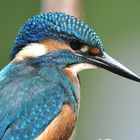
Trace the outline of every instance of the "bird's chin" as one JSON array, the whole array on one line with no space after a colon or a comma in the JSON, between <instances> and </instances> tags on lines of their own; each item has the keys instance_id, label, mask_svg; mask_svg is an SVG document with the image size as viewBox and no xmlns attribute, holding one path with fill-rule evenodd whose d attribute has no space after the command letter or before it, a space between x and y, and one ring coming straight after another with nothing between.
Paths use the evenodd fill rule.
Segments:
<instances>
[{"instance_id":1,"label":"bird's chin","mask_svg":"<svg viewBox=\"0 0 140 140\"><path fill-rule=\"evenodd\" d=\"M93 65L98 67L103 68L111 72L119 75L124 77L135 81L140 82L140 77L138 76L126 67L121 64L121 63L117 61L107 54L108 53L103 52L103 56L89 56L87 59L88 63L92 64Z\"/></svg>"},{"instance_id":2,"label":"bird's chin","mask_svg":"<svg viewBox=\"0 0 140 140\"><path fill-rule=\"evenodd\" d=\"M76 75L81 71L88 69L94 69L98 67L96 66L91 64L85 63L78 63L80 64L76 64L72 65L69 67L74 74Z\"/></svg>"}]
</instances>

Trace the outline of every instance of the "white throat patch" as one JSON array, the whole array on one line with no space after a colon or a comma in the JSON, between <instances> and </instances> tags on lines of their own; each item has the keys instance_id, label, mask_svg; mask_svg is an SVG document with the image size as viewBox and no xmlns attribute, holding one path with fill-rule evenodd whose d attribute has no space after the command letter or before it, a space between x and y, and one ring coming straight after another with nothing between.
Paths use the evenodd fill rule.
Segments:
<instances>
[{"instance_id":1,"label":"white throat patch","mask_svg":"<svg viewBox=\"0 0 140 140\"><path fill-rule=\"evenodd\" d=\"M49 51L48 45L47 47L45 44L34 43L32 43L28 45L21 50L16 56L13 61L14 62L19 62L24 60L28 58L33 58L41 56L47 54ZM90 69L97 68L96 66L86 63L81 63L79 64L75 64L70 66L69 68L76 77L78 73L79 72L86 69Z\"/></svg>"},{"instance_id":2,"label":"white throat patch","mask_svg":"<svg viewBox=\"0 0 140 140\"><path fill-rule=\"evenodd\" d=\"M79 64L75 64L69 67L71 71L72 71L74 75L77 75L78 73L79 72L86 69L91 69L98 68L96 66L86 63L81 63Z\"/></svg>"}]
</instances>

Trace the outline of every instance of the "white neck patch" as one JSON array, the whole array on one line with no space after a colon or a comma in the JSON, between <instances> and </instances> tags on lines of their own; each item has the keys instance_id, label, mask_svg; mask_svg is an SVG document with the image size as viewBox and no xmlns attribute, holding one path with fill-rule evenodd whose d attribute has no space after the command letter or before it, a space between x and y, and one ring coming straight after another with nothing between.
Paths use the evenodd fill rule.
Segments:
<instances>
[{"instance_id":1,"label":"white neck patch","mask_svg":"<svg viewBox=\"0 0 140 140\"><path fill-rule=\"evenodd\" d=\"M86 69L91 69L98 68L96 66L86 63L81 63L79 64L75 64L69 67L71 71L72 71L74 75L77 75L78 73L79 72Z\"/></svg>"},{"instance_id":2,"label":"white neck patch","mask_svg":"<svg viewBox=\"0 0 140 140\"><path fill-rule=\"evenodd\" d=\"M37 43L32 43L28 45L21 50L16 56L13 61L14 62L19 62L24 60L28 58L33 58L41 56L47 54L49 51L46 45ZM76 77L78 73L79 72L86 69L92 69L97 68L96 66L86 63L81 63L79 64L75 64L70 66L69 68Z\"/></svg>"},{"instance_id":3,"label":"white neck patch","mask_svg":"<svg viewBox=\"0 0 140 140\"><path fill-rule=\"evenodd\" d=\"M22 61L27 58L33 58L38 57L47 53L48 51L47 47L45 45L36 43L32 43L28 45L21 50L16 56L13 61L15 62L19 62Z\"/></svg>"}]
</instances>

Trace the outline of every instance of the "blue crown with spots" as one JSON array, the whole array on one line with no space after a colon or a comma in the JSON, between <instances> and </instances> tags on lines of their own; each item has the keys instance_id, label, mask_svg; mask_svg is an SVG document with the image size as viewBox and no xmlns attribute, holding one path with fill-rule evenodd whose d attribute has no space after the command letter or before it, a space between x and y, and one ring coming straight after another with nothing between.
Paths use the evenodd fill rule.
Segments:
<instances>
[{"instance_id":1,"label":"blue crown with spots","mask_svg":"<svg viewBox=\"0 0 140 140\"><path fill-rule=\"evenodd\" d=\"M25 46L31 43L36 43L49 39L56 39L62 41L66 42L64 43L69 43L73 41L73 42L77 42L89 45L95 47L93 46L100 47L103 51L103 45L96 33L96 32L87 25L82 21L72 16L68 15L64 13L56 12L53 13L51 12L47 13L42 13L38 15L32 17L31 19L27 20L23 27L20 30L17 36L10 54L11 61L19 51Z\"/></svg>"}]
</instances>

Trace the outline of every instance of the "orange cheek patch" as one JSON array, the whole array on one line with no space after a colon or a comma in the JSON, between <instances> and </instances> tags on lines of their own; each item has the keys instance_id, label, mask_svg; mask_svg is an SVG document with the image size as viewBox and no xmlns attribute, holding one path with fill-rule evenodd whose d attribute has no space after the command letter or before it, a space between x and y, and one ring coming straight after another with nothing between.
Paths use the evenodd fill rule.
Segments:
<instances>
[{"instance_id":1,"label":"orange cheek patch","mask_svg":"<svg viewBox=\"0 0 140 140\"><path fill-rule=\"evenodd\" d=\"M63 43L52 39L47 39L49 40L46 40L40 43L41 44L42 44L47 48L48 52L53 52L59 50L68 50L73 51L69 45Z\"/></svg>"},{"instance_id":2,"label":"orange cheek patch","mask_svg":"<svg viewBox=\"0 0 140 140\"><path fill-rule=\"evenodd\" d=\"M70 50L72 53L73 51L70 46L66 44L52 39L49 39L42 42L38 43L33 43L29 44L26 46L18 53L13 61L14 62L19 62L29 58L33 58L41 56L46 54L49 53L60 50Z\"/></svg>"}]
</instances>

